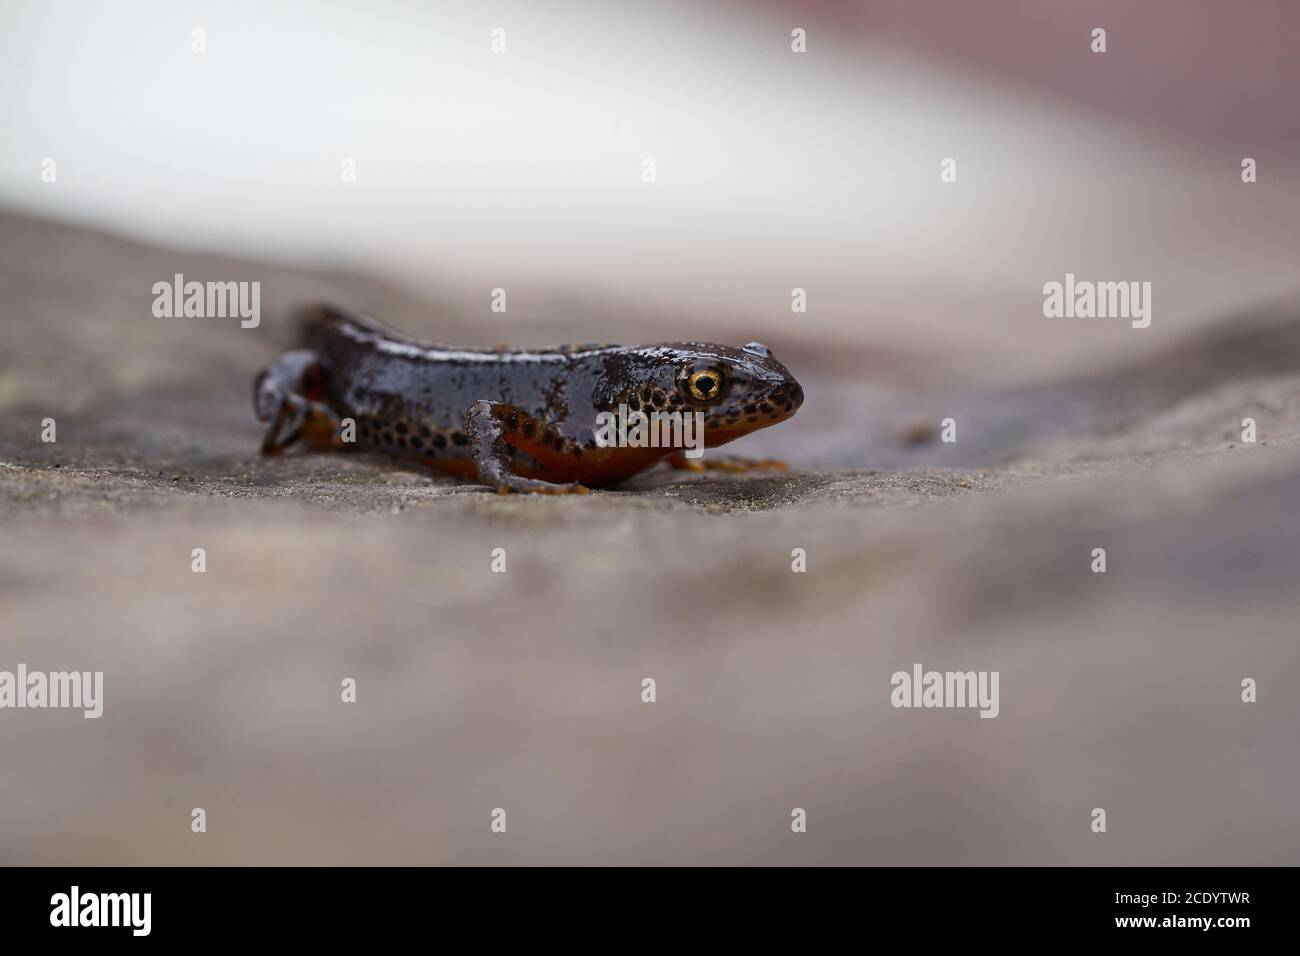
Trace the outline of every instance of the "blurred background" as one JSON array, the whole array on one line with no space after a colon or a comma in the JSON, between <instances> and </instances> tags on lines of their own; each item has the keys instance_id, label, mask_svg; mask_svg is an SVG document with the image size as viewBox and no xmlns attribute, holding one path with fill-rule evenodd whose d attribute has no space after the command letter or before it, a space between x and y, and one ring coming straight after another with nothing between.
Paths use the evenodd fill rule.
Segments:
<instances>
[{"instance_id":1,"label":"blurred background","mask_svg":"<svg viewBox=\"0 0 1300 956\"><path fill-rule=\"evenodd\" d=\"M0 712L0 863L1295 863L1300 845L1294 590L1300 481L1300 4L1286 0L879 2L90 3L4 0L0 24L0 667L104 669L106 715ZM655 476L584 501L505 500L374 458L306 456L260 461L248 394L253 375L291 342L291 308L321 298L360 308L415 335L465 344L762 339L806 386L798 418L745 440L736 453L788 457L794 471L748 478ZM889 674L924 666L1002 671L1002 716L891 710ZM1070 272L1082 279L1151 282L1153 324L1043 318L1043 285ZM152 317L152 285L180 271L188 280L261 281L263 323ZM1264 678L1258 705L1238 700L1243 676ZM496 806L512 813L508 839L487 830ZM1088 831L1094 806L1111 813L1110 835ZM189 832L193 806L209 809L210 834ZM508 575L489 573L491 548L511 553ZM955 446L935 440L944 416L959 421ZM358 705L338 701L343 676L359 680ZM1106 576L1087 571L1097 545L1112 555ZM789 833L793 806L809 810L809 833ZM789 573L791 548L809 551L807 575ZM659 703L640 703L642 677L659 680ZM189 571L194 546L209 551L206 575ZM507 289L508 313L490 312L491 289ZM45 417L58 419L58 443L39 441ZM1241 443L1243 417L1258 421L1259 442ZM791 312L791 289L806 290L807 313Z\"/></svg>"},{"instance_id":2,"label":"blurred background","mask_svg":"<svg viewBox=\"0 0 1300 956\"><path fill-rule=\"evenodd\" d=\"M529 338L528 321L570 319L591 335L640 332L648 313L672 335L763 334L830 348L895 345L924 349L934 363L993 362L1020 373L1161 344L1228 311L1295 293L1300 247L1300 72L1297 5L1284 0L1051 3L1029 0L770 3L210 3L52 4L8 0L0 14L1 201L13 209L172 246L315 266L324 264L394 279L419 292L458 299L464 314L490 322L489 290L508 289L510 328ZM1137 337L1120 323L1084 322L1068 331L1041 317L1042 284L1071 271L1081 277L1151 280L1156 290L1154 328ZM809 313L791 315L791 288L808 290ZM1242 185L1240 162L1256 159L1259 182ZM940 183L940 161L956 159L957 183ZM57 159L58 183L40 181L43 158ZM1090 52L1092 28L1107 29L1107 52ZM790 52L793 28L807 31L807 54ZM644 158L655 160L657 183L641 182ZM355 159L356 183L341 182L343 159ZM205 30L206 53L192 52L194 28ZM504 30L505 53L492 53L492 30Z\"/></svg>"}]
</instances>

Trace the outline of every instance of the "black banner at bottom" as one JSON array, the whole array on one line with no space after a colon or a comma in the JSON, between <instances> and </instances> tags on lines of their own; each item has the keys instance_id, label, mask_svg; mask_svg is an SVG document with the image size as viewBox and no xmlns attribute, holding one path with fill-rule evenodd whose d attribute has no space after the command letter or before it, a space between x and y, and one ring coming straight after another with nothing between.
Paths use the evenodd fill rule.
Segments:
<instances>
[{"instance_id":1,"label":"black banner at bottom","mask_svg":"<svg viewBox=\"0 0 1300 956\"><path fill-rule=\"evenodd\" d=\"M215 942L288 939L298 942L372 942L409 937L412 931L436 929L449 943L465 931L495 942L517 936L535 943L554 939L663 942L716 938L800 941L903 930L926 943L950 938L986 941L1099 936L1182 943L1203 938L1220 944L1285 934L1293 920L1291 869L783 869L15 868L0 871L0 915L7 940L63 936L80 943L133 939Z\"/></svg>"}]
</instances>

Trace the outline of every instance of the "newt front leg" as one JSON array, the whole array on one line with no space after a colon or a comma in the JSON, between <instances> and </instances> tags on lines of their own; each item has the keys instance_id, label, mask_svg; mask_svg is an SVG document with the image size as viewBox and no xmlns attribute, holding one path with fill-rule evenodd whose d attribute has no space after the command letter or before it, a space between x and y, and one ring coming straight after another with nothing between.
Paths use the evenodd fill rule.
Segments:
<instances>
[{"instance_id":1,"label":"newt front leg","mask_svg":"<svg viewBox=\"0 0 1300 956\"><path fill-rule=\"evenodd\" d=\"M479 400L472 404L466 416L465 427L480 482L494 488L500 493L587 494L589 489L578 483L556 483L520 476L512 469L511 448L515 448L543 461L552 454L551 432L521 409L504 403ZM557 436L554 440L558 447L560 440Z\"/></svg>"}]
</instances>

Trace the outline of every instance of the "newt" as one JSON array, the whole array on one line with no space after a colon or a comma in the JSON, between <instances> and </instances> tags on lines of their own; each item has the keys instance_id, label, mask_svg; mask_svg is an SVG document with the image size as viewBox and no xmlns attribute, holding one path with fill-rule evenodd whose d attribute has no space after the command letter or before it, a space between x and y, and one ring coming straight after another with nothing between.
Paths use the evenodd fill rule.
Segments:
<instances>
[{"instance_id":1,"label":"newt","mask_svg":"<svg viewBox=\"0 0 1300 956\"><path fill-rule=\"evenodd\" d=\"M743 463L732 460L691 460L672 447L620 447L597 440L597 415L619 411L702 413L704 447L713 448L793 416L803 402L803 388L763 344L753 342L739 348L692 342L634 346L591 344L532 350L464 348L424 343L391 330L368 316L333 306L314 306L299 314L300 347L284 354L258 375L253 387L256 418L269 424L260 450L273 455L300 441L312 450L369 450L419 461L437 470L492 487L499 492L576 493L613 485L664 461L677 468L742 470L749 467L784 467L778 462Z\"/></svg>"}]
</instances>

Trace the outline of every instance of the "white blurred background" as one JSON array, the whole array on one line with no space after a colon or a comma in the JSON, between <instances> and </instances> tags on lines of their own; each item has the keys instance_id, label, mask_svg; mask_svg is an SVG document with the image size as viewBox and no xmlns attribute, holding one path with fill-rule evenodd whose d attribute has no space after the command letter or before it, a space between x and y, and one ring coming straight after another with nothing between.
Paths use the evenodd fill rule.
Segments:
<instances>
[{"instance_id":1,"label":"white blurred background","mask_svg":"<svg viewBox=\"0 0 1300 956\"><path fill-rule=\"evenodd\" d=\"M983 366L1014 377L1155 347L1200 324L1295 293L1300 252L1300 5L1285 2L889 3L462 3L48 2L5 0L0 6L0 204L29 214L84 223L166 245L378 274L487 316L490 288L508 289L511 323L576 312L590 338L638 333L616 317L643 316L647 334L771 339L822 351L881 346L931 354L936 365ZM1071 271L1081 278L1153 281L1154 326L1139 334L1122 322L1061 323L1041 317L1042 285ZM790 313L790 289L807 289L808 314ZM1090 52L1092 27L1108 29L1108 53ZM1256 158L1260 182L1241 183L1240 161ZM956 158L958 182L940 183L940 162ZM807 30L807 54L792 54L790 31ZM42 159L57 160L57 183L40 181ZM341 182L343 159L355 159L357 182ZM657 183L642 183L643 159L656 161ZM193 29L205 30L206 53L193 53ZM491 52L493 29L505 30L505 52Z\"/></svg>"}]
</instances>

